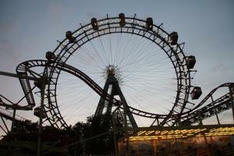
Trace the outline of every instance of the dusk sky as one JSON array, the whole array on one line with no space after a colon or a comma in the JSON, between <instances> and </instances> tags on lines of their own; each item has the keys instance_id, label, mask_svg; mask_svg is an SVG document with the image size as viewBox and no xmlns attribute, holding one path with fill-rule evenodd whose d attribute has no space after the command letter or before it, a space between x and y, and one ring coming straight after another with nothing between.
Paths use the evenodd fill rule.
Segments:
<instances>
[{"instance_id":1,"label":"dusk sky","mask_svg":"<svg viewBox=\"0 0 234 156\"><path fill-rule=\"evenodd\" d=\"M137 0L125 0L112 1L104 0L94 1L88 0L84 1L80 0L42 0L38 1L28 0L0 0L0 71L15 73L17 65L24 61L34 59L44 59L46 51L53 51L58 44L57 40L63 40L68 29L73 31L79 28L80 24L84 24L89 23L91 18L95 17L98 19L105 18L107 14L110 16L117 16L121 12L128 16L133 17L135 13L138 18L146 19L148 17L152 17L156 25L163 23L163 29L170 32L177 31L179 35L179 42L185 42L184 53L187 55L195 55L197 61L195 67L197 71L192 82L193 85L201 86L203 93L199 101L203 98L214 88L226 82L234 82L234 26L234 0L175 0L153 0L149 1ZM0 93L15 103L23 97L23 93L20 85L18 79L0 75Z\"/></svg>"}]
</instances>

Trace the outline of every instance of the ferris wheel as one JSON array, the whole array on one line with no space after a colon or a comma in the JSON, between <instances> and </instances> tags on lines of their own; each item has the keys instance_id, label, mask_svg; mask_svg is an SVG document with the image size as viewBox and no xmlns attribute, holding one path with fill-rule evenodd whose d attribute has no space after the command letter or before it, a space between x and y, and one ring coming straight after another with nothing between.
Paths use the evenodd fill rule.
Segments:
<instances>
[{"instance_id":1,"label":"ferris wheel","mask_svg":"<svg viewBox=\"0 0 234 156\"><path fill-rule=\"evenodd\" d=\"M49 123L56 127L62 128L74 124L79 121L84 121L88 116L101 114L109 111L113 112L114 108L121 107L121 103L126 103L127 110L136 121L137 124L144 124L144 121L136 117L149 118L159 125L163 126L169 121L176 122L174 117L192 108L193 104L189 103L191 88L191 73L196 61L194 56L185 56L183 49L184 43L178 44L178 32L167 32L162 28L162 24L155 25L152 18L140 19L135 16L131 17L126 17L122 12L116 17L109 17L108 15L102 19L92 18L89 24L81 25L76 31L67 31L65 35L65 39L61 41L54 51L48 52L46 54L47 61L43 60L35 60L27 61L18 66L18 71L27 69L28 74L38 77L38 81L33 84L39 86L42 81L41 74L34 74L39 72L33 69L40 66L46 76L45 80L44 111L44 121ZM108 109L110 104L108 104L111 100L111 109ZM113 79L109 80L111 74ZM191 99L198 98L193 96Z\"/></svg>"}]
</instances>

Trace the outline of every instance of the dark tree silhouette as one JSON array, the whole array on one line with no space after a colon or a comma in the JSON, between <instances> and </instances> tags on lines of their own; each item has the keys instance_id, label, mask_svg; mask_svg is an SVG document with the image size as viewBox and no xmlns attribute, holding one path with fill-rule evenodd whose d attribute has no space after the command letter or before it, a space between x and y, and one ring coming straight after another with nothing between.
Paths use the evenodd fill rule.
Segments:
<instances>
[{"instance_id":1,"label":"dark tree silhouette","mask_svg":"<svg viewBox=\"0 0 234 156\"><path fill-rule=\"evenodd\" d=\"M111 114L106 114L96 117L92 116L87 118L87 122L85 123L78 122L73 128L73 131L74 129L76 135L76 139L80 140L79 148L78 145L76 148L77 152L81 153L94 154L107 154L114 153L115 148L114 137L113 117ZM123 127L123 124L117 120L116 124L118 128ZM122 137L121 133L116 134L117 138Z\"/></svg>"}]
</instances>

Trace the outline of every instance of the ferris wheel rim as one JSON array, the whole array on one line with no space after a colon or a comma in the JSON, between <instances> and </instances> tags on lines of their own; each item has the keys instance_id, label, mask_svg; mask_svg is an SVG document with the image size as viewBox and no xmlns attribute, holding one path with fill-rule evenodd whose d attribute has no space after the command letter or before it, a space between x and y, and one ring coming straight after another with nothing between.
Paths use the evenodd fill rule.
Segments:
<instances>
[{"instance_id":1,"label":"ferris wheel rim","mask_svg":"<svg viewBox=\"0 0 234 156\"><path fill-rule=\"evenodd\" d=\"M73 32L72 33L73 35L77 35L73 37L77 40L73 43L70 43L68 39L66 38L59 44L53 52L58 58L54 64L54 70L51 71L49 77L56 79L55 84L58 82L59 76L59 72L55 72L57 64L62 62L65 63L74 52L83 45L91 40L102 36L111 34L116 33L126 33L140 36L152 41L153 42L163 49L163 50L167 55L174 67L177 78L177 92L174 104L172 109L167 116L174 114L178 114L183 112L186 104L188 100L188 96L190 88L190 71L186 65L186 57L183 52L183 48L181 48L181 44L176 43L176 45L172 46L169 41L169 34L165 30L161 28L161 25L158 26L154 24L152 30L147 30L145 26L146 20L139 19L135 17L126 17L126 23L124 27L119 26L119 17L110 17L112 18L107 17L96 21L99 25L98 30L94 30L91 23L85 24L87 25L82 26ZM181 108L179 112L173 110L177 107ZM56 96L56 86L54 84L55 88L51 88L55 91ZM54 97L57 105L57 97ZM57 79L54 75L57 73ZM163 114L159 114L159 116L164 116Z\"/></svg>"}]
</instances>

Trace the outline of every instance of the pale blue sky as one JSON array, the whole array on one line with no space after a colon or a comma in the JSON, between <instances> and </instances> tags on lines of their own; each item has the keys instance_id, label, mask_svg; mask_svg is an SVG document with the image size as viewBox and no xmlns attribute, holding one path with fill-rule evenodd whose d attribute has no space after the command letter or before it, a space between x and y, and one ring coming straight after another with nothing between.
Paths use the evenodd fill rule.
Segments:
<instances>
[{"instance_id":1,"label":"pale blue sky","mask_svg":"<svg viewBox=\"0 0 234 156\"><path fill-rule=\"evenodd\" d=\"M227 82L234 82L234 62L233 64L234 56L234 0L228 0L151 0L147 1L139 0L101 0L97 1L85 0L42 0L38 1L28 0L0 0L0 71L15 72L16 66L21 62L32 59L44 59L46 51L53 51L58 44L55 40L60 40L64 39L64 35L67 30L75 30L79 27L79 23L88 23L92 17L103 18L108 14L111 16L116 16L122 12L127 16L133 16L135 13L140 18L152 17L155 24L164 23L163 28L168 32L177 31L179 35L179 42L185 42L185 46L184 51L186 55L195 55L197 60L195 68L198 72L196 74L192 84L201 86L203 90L202 98L211 90L221 84ZM17 79L0 76L0 94L4 95L15 102L22 97L22 91Z\"/></svg>"}]
</instances>

